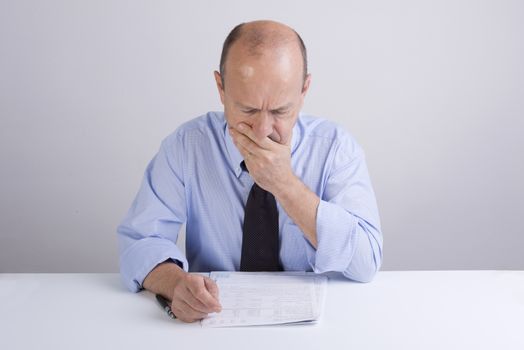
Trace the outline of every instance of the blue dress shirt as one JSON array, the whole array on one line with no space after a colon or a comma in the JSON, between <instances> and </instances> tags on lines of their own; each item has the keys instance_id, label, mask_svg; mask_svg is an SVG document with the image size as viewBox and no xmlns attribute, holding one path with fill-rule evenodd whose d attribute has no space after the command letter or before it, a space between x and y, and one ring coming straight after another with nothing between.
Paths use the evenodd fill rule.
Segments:
<instances>
[{"instance_id":1,"label":"blue dress shirt","mask_svg":"<svg viewBox=\"0 0 524 350\"><path fill-rule=\"evenodd\" d=\"M242 170L240 165L243 159L229 135L223 112L210 112L182 125L162 142L158 152L148 165L139 191L126 216L117 229L119 241L121 277L131 291L139 291L147 274L158 264L169 259L176 261L187 271L239 270L241 253L244 207L253 182L248 172ZM369 282L381 266L383 240L377 206L362 149L346 131L329 121L300 114L293 129L291 148L291 161L294 174L321 199L317 210L316 229L318 246L316 250L308 241L300 229L277 202L279 214L280 258L284 270L324 272L337 271L353 281ZM186 255L175 245L181 226L186 223Z\"/></svg>"}]
</instances>

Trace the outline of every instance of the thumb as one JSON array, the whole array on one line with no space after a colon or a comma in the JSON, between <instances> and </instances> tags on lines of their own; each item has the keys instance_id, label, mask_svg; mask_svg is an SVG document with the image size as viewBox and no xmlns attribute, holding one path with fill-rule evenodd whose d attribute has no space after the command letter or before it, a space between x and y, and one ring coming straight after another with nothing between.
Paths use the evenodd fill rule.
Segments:
<instances>
[{"instance_id":1,"label":"thumb","mask_svg":"<svg viewBox=\"0 0 524 350\"><path fill-rule=\"evenodd\" d=\"M217 285L215 281L214 282L211 278L205 277L204 278L205 286L206 288L213 297L218 301L219 297L219 290Z\"/></svg>"}]
</instances>

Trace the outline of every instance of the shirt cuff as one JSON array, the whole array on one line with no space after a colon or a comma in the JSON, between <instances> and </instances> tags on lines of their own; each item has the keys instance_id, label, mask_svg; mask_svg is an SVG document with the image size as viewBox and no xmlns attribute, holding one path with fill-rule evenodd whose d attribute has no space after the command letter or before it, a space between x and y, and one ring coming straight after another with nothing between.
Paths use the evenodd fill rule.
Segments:
<instances>
[{"instance_id":1,"label":"shirt cuff","mask_svg":"<svg viewBox=\"0 0 524 350\"><path fill-rule=\"evenodd\" d=\"M148 237L138 240L126 250L121 256L120 263L121 277L124 284L130 291L137 292L143 289L142 284L147 275L159 264L169 259L171 259L187 272L188 270L188 262L184 255L176 245L172 241L156 237Z\"/></svg>"}]
</instances>

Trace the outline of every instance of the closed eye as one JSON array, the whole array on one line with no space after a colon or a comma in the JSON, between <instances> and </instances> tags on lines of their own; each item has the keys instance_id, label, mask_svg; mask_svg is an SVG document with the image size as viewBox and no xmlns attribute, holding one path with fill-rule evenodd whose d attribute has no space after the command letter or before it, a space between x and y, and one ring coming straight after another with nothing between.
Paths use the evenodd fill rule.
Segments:
<instances>
[{"instance_id":1,"label":"closed eye","mask_svg":"<svg viewBox=\"0 0 524 350\"><path fill-rule=\"evenodd\" d=\"M282 116L288 113L288 110L273 110L272 109L271 114L278 116ZM260 111L256 109L244 109L243 108L242 113L251 115L256 113Z\"/></svg>"},{"instance_id":2,"label":"closed eye","mask_svg":"<svg viewBox=\"0 0 524 350\"><path fill-rule=\"evenodd\" d=\"M271 112L273 113L272 114L279 117L283 116L289 113L288 112L287 110L275 110Z\"/></svg>"}]
</instances>

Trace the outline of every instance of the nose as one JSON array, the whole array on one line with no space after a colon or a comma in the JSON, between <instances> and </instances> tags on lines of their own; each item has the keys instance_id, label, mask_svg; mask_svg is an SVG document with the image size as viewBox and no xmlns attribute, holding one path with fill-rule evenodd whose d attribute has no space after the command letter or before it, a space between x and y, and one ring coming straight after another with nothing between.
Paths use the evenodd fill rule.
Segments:
<instances>
[{"instance_id":1,"label":"nose","mask_svg":"<svg viewBox=\"0 0 524 350\"><path fill-rule=\"evenodd\" d=\"M252 126L256 136L261 139L267 137L272 134L273 130L273 119L271 115L267 112L261 110L256 117Z\"/></svg>"}]
</instances>

